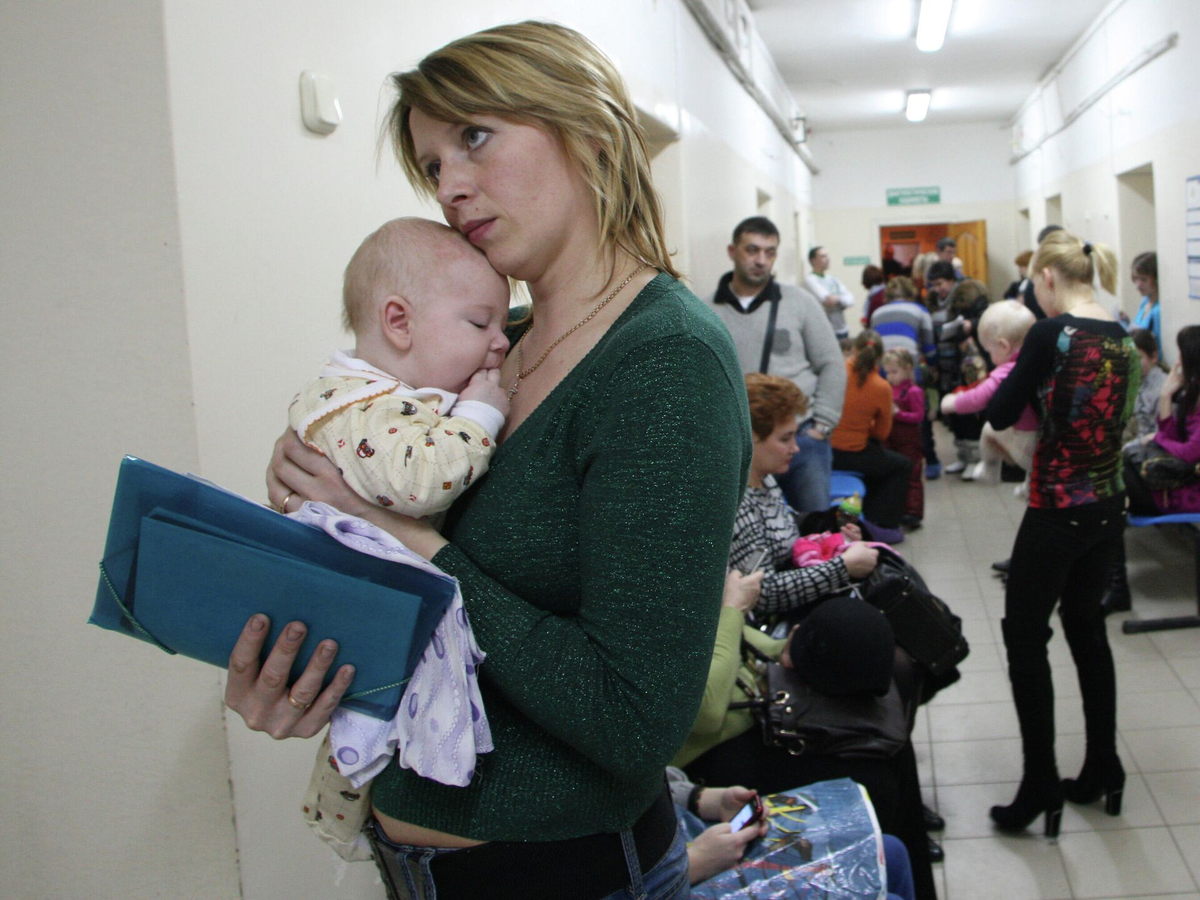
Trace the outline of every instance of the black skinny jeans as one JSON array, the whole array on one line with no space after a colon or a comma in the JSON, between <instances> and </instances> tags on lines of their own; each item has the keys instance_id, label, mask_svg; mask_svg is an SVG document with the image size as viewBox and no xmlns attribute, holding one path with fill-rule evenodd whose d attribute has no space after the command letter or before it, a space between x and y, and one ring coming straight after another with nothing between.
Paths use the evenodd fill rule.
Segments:
<instances>
[{"instance_id":1,"label":"black skinny jeans","mask_svg":"<svg viewBox=\"0 0 1200 900\"><path fill-rule=\"evenodd\" d=\"M1085 716L1088 756L1100 758L1116 753L1116 688L1114 667L1100 602L1108 577L1112 558L1120 551L1125 520L1123 495L1103 501L1064 509L1027 509L1016 537L1007 584L1003 630L1011 684L1022 735L1025 778L1042 785L1057 780L1053 691L1047 648L1052 632L1049 624L1054 607L1061 600L1062 626L1077 669Z\"/></svg>"},{"instance_id":2,"label":"black skinny jeans","mask_svg":"<svg viewBox=\"0 0 1200 900\"><path fill-rule=\"evenodd\" d=\"M902 454L884 448L881 443L872 439L863 450L855 452L842 451L835 449L833 453L833 465L835 469L856 471L862 474L867 490L863 503L863 514L870 522L885 528L894 529L899 527L905 504L912 461Z\"/></svg>"}]
</instances>

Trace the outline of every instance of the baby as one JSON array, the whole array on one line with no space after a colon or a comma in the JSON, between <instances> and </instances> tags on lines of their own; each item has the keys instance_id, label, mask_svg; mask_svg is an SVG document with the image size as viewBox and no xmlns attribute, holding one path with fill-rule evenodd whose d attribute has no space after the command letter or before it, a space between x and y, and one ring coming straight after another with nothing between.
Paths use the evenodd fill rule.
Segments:
<instances>
[{"instance_id":1,"label":"baby","mask_svg":"<svg viewBox=\"0 0 1200 900\"><path fill-rule=\"evenodd\" d=\"M482 254L454 229L427 220L408 218L389 221L364 240L346 268L343 293L344 322L357 341L353 352L336 351L317 377L302 389L289 408L289 424L303 441L336 462L349 486L360 496L405 515L420 517L443 512L486 469L509 408L508 394L499 386L499 367L509 346L504 333L510 300L507 280L492 269Z\"/></svg>"},{"instance_id":2,"label":"baby","mask_svg":"<svg viewBox=\"0 0 1200 900\"><path fill-rule=\"evenodd\" d=\"M292 400L288 422L303 441L335 462L352 490L374 503L416 518L440 513L485 472L509 409L508 394L499 386L499 367L510 344L505 336L510 294L507 280L492 269L483 255L456 231L431 221L406 217L387 222L363 241L347 266L343 287L344 323L356 335L353 352L335 352L319 374ZM478 664L484 659L471 633L460 593L456 596L432 638L438 653L424 655L410 679L396 717L387 723L348 709L336 709L305 799L304 814L312 829L346 859L369 858L361 831L370 809L367 783L397 754L400 765L441 783L463 786L474 776L476 754L493 749L477 681ZM327 513L308 504L294 515L319 526Z\"/></svg>"},{"instance_id":3,"label":"baby","mask_svg":"<svg viewBox=\"0 0 1200 900\"><path fill-rule=\"evenodd\" d=\"M1006 300L990 305L980 318L978 334L981 343L997 366L984 381L967 391L949 395L942 400L942 411L944 415L982 412L1004 379L1013 368L1025 337L1035 320L1033 315L1021 302ZM1037 417L1032 407L1027 407L1018 421L1012 428L997 432L989 425L984 426L981 439L981 460L962 474L964 480L976 480L996 469L1002 459L1029 471L1037 438Z\"/></svg>"}]
</instances>

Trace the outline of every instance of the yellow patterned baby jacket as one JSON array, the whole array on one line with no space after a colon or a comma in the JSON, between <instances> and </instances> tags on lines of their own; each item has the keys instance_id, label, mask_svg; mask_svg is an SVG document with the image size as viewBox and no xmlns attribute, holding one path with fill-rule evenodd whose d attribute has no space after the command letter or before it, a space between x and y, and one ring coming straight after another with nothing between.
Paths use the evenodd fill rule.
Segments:
<instances>
[{"instance_id":1,"label":"yellow patterned baby jacket","mask_svg":"<svg viewBox=\"0 0 1200 900\"><path fill-rule=\"evenodd\" d=\"M336 351L317 377L298 393L289 408L289 423L303 442L332 459L353 491L379 505L415 518L442 512L475 480L485 473L505 418L496 408L477 401L456 402L457 394L437 389L414 389L345 352Z\"/></svg>"}]
</instances>

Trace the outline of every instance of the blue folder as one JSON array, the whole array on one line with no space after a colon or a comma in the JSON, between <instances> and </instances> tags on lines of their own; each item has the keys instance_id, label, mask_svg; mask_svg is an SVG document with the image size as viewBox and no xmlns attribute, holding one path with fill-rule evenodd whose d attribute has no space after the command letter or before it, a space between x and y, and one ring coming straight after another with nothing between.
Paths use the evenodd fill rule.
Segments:
<instances>
[{"instance_id":1,"label":"blue folder","mask_svg":"<svg viewBox=\"0 0 1200 900\"><path fill-rule=\"evenodd\" d=\"M263 660L287 622L303 621L309 627L289 679L297 679L320 640L336 639L340 650L325 684L341 664L354 663L356 675L341 705L384 720L394 716L407 682L455 592L453 579L356 552L324 533L195 477L173 472L131 456L121 462L95 605L88 622L142 640L168 651L226 668L234 644L251 615L264 612L271 619Z\"/></svg>"}]
</instances>

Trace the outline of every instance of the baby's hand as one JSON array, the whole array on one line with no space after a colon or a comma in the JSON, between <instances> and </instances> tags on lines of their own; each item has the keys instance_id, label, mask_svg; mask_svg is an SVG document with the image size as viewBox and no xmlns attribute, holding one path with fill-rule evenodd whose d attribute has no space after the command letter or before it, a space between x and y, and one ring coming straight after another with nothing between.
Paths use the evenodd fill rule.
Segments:
<instances>
[{"instance_id":1,"label":"baby's hand","mask_svg":"<svg viewBox=\"0 0 1200 900\"><path fill-rule=\"evenodd\" d=\"M457 399L461 401L469 400L484 403L496 409L507 418L510 410L510 402L508 393L500 385L500 372L498 368L477 370Z\"/></svg>"},{"instance_id":2,"label":"baby's hand","mask_svg":"<svg viewBox=\"0 0 1200 900\"><path fill-rule=\"evenodd\" d=\"M946 395L941 402L941 411L943 415L951 415L955 413L955 398L951 395Z\"/></svg>"}]
</instances>

